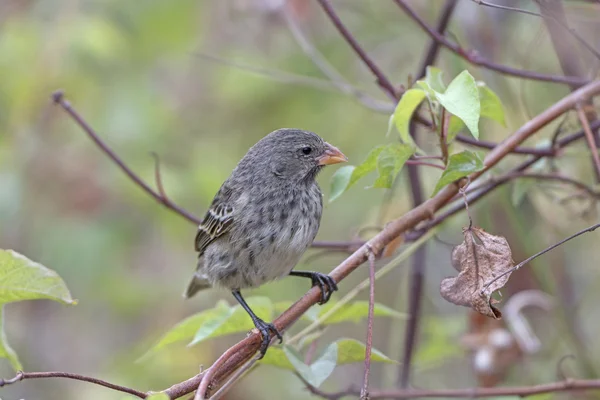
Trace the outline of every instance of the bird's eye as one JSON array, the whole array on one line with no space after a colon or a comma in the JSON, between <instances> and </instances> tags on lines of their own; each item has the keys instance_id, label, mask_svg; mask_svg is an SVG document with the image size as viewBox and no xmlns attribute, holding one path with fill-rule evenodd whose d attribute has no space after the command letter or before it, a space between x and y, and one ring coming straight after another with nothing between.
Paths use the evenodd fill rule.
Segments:
<instances>
[{"instance_id":1,"label":"bird's eye","mask_svg":"<svg viewBox=\"0 0 600 400\"><path fill-rule=\"evenodd\" d=\"M302 148L302 153L306 155L308 155L312 152L312 148L308 146Z\"/></svg>"}]
</instances>

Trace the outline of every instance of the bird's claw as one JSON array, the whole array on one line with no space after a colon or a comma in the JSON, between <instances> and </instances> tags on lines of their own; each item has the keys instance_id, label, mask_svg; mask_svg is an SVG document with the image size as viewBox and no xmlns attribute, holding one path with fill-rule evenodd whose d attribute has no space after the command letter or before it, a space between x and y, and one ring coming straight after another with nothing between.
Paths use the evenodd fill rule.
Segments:
<instances>
[{"instance_id":1,"label":"bird's claw","mask_svg":"<svg viewBox=\"0 0 600 400\"><path fill-rule=\"evenodd\" d=\"M281 333L277 329L274 324L265 322L258 318L254 321L255 326L262 336L262 340L260 350L260 354L261 354L259 359L263 358L266 352L271 341L271 331L279 340L281 344L283 339Z\"/></svg>"},{"instance_id":2,"label":"bird's claw","mask_svg":"<svg viewBox=\"0 0 600 400\"><path fill-rule=\"evenodd\" d=\"M313 272L311 276L312 284L314 286L318 286L321 291L321 299L319 302L320 306L328 302L333 292L339 290L336 283L331 276L317 272Z\"/></svg>"}]
</instances>

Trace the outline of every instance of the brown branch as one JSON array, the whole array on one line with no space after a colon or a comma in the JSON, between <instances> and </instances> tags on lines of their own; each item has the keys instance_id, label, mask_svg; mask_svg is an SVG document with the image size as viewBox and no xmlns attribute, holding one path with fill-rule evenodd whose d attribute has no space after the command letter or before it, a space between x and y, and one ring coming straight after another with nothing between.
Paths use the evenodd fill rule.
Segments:
<instances>
[{"instance_id":1,"label":"brown branch","mask_svg":"<svg viewBox=\"0 0 600 400\"><path fill-rule=\"evenodd\" d=\"M373 336L373 321L374 315L375 293L375 255L369 248L368 252L369 268L369 300L367 329L367 333L365 349L365 365L363 382L363 386L360 395L361 400L369 400L369 380L371 365L371 359Z\"/></svg>"},{"instance_id":2,"label":"brown branch","mask_svg":"<svg viewBox=\"0 0 600 400\"><path fill-rule=\"evenodd\" d=\"M417 250L411 262L409 283L408 306L409 318L405 328L402 359L402 365L399 373L398 380L400 387L404 388L408 386L411 368L420 321L422 297L427 260L426 248L423 246ZM423 201L423 192L419 172L415 167L409 167L408 172L413 207L419 206ZM421 78L426 74L426 67L434 62L439 50L439 44L432 39L416 77ZM442 35L445 31L456 4L456 0L447 0L439 18L436 29ZM412 119L409 127L411 136L417 141L416 121ZM431 104L427 103L432 115L432 123L435 129L435 121ZM441 126L443 135L444 119L442 114ZM444 167L447 159L444 158Z\"/></svg>"},{"instance_id":3,"label":"brown branch","mask_svg":"<svg viewBox=\"0 0 600 400\"><path fill-rule=\"evenodd\" d=\"M368 55L345 26L335 12L330 4L329 0L317 0L325 12L336 28L346 41L353 49L375 76L377 79L377 83L389 97L397 101L399 97L394 87L384 74Z\"/></svg>"},{"instance_id":4,"label":"brown branch","mask_svg":"<svg viewBox=\"0 0 600 400\"><path fill-rule=\"evenodd\" d=\"M407 165L424 166L432 167L441 170L445 170L444 166L439 165L434 163L416 160L408 160L404 163Z\"/></svg>"},{"instance_id":5,"label":"brown branch","mask_svg":"<svg viewBox=\"0 0 600 400\"><path fill-rule=\"evenodd\" d=\"M511 152L517 154L521 154L541 156L551 157L556 156L556 151L551 148L543 149L545 148L525 147L517 147ZM456 140L461 143L476 147L488 149L493 149L499 144L491 142L479 139L479 140L473 138L465 135L457 135Z\"/></svg>"},{"instance_id":6,"label":"brown branch","mask_svg":"<svg viewBox=\"0 0 600 400\"><path fill-rule=\"evenodd\" d=\"M584 380L566 379L565 381L531 386L500 387L484 388L452 389L442 389L434 390L420 389L398 390L375 390L370 393L370 399L400 399L423 398L478 398L504 396L517 396L522 398L535 395L550 393L586 391L591 391L600 390L600 380ZM351 390L333 393L327 393L317 388L308 388L313 394L329 400L338 400L350 396L356 396L357 392Z\"/></svg>"},{"instance_id":7,"label":"brown branch","mask_svg":"<svg viewBox=\"0 0 600 400\"><path fill-rule=\"evenodd\" d=\"M600 158L592 130L591 130L589 122L587 117L581 105L578 105L576 109L578 117L581 123L586 139L588 145L591 152L593 162L597 177L600 177Z\"/></svg>"},{"instance_id":8,"label":"brown branch","mask_svg":"<svg viewBox=\"0 0 600 400\"><path fill-rule=\"evenodd\" d=\"M441 44L438 40L431 40L426 51L425 56L421 62L416 78L417 80L420 79L426 75L426 68L434 63L438 55ZM457 0L446 0L439 17L436 26L435 31L442 35L444 34L446 30L453 12L457 4Z\"/></svg>"},{"instance_id":9,"label":"brown branch","mask_svg":"<svg viewBox=\"0 0 600 400\"><path fill-rule=\"evenodd\" d=\"M477 54L473 51L464 49L457 44L451 41L444 35L437 32L432 28L406 4L405 0L394 0L399 7L425 31L430 37L438 42L445 47L472 64L505 74L527 79L581 86L589 82L589 80L575 76L561 76L544 74L533 71L522 70L495 63L484 58Z\"/></svg>"},{"instance_id":10,"label":"brown branch","mask_svg":"<svg viewBox=\"0 0 600 400\"><path fill-rule=\"evenodd\" d=\"M524 171L540 160L544 156L535 156L525 161L514 168L502 177L495 178L488 184L483 187L477 188L476 192L468 197L469 204L473 204L500 186L510 181L508 177L511 174L523 174ZM417 232L411 232L406 238L406 240L416 240L426 231L431 228L440 224L453 215L464 209L464 201L456 201L450 205L435 217L431 220L421 225ZM581 130L556 141L555 149L562 149L568 146L584 137L585 133ZM600 120L596 120L592 124L592 129L596 129L600 128Z\"/></svg>"},{"instance_id":11,"label":"brown branch","mask_svg":"<svg viewBox=\"0 0 600 400\"><path fill-rule=\"evenodd\" d=\"M178 206L162 195L154 190L147 184L125 164L122 160L99 136L95 131L71 105L69 101L65 99L63 90L58 90L52 94L52 98L55 104L60 105L65 112L75 121L95 144L139 187L161 204L180 215L191 222L196 224L200 224L201 220L196 216Z\"/></svg>"},{"instance_id":12,"label":"brown branch","mask_svg":"<svg viewBox=\"0 0 600 400\"><path fill-rule=\"evenodd\" d=\"M27 372L19 371L14 378L7 380L0 379L0 387L22 381L21 380L51 378L63 378L82 381L105 387L117 391L129 394L143 399L147 397L150 393L140 391L130 388L108 382L100 379L72 373L62 372Z\"/></svg>"},{"instance_id":13,"label":"brown branch","mask_svg":"<svg viewBox=\"0 0 600 400\"><path fill-rule=\"evenodd\" d=\"M546 16L552 18L555 23L562 28L591 52L596 58L600 59L600 52L597 50L573 29L568 26L565 21L562 20L551 15ZM524 14L543 18L542 14L527 10L514 7L510 7L492 3L481 0L471 0L480 5L481 5L502 10L520 13Z\"/></svg>"}]
</instances>

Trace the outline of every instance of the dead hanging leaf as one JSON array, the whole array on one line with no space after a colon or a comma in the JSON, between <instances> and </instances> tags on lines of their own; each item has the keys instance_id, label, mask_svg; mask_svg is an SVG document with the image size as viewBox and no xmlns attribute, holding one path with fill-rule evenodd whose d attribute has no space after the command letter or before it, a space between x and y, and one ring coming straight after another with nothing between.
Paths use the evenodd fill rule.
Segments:
<instances>
[{"instance_id":1,"label":"dead hanging leaf","mask_svg":"<svg viewBox=\"0 0 600 400\"><path fill-rule=\"evenodd\" d=\"M503 287L510 277L510 272L495 281L487 287L483 286L514 266L510 246L504 237L492 235L477 227L463 228L464 241L453 249L451 262L454 268L459 272L458 276L444 279L441 283L440 291L443 298L452 303L473 308L478 313L498 319L503 315L493 304L498 301L490 298L493 292Z\"/></svg>"}]
</instances>

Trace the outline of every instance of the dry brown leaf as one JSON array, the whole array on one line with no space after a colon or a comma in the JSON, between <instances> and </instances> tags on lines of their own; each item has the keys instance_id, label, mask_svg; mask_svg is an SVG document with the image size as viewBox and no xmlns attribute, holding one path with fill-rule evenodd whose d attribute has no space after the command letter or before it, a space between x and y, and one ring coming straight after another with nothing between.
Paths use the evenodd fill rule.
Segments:
<instances>
[{"instance_id":1,"label":"dry brown leaf","mask_svg":"<svg viewBox=\"0 0 600 400\"><path fill-rule=\"evenodd\" d=\"M504 237L492 235L477 227L463 228L464 241L453 249L451 260L453 267L459 272L458 276L444 279L441 283L440 292L443 298L454 304L470 307L481 314L498 319L502 316L501 312L492 304L498 302L490 297L493 292L503 287L510 277L509 273L495 281L482 292L484 285L514 266L510 246Z\"/></svg>"}]
</instances>

